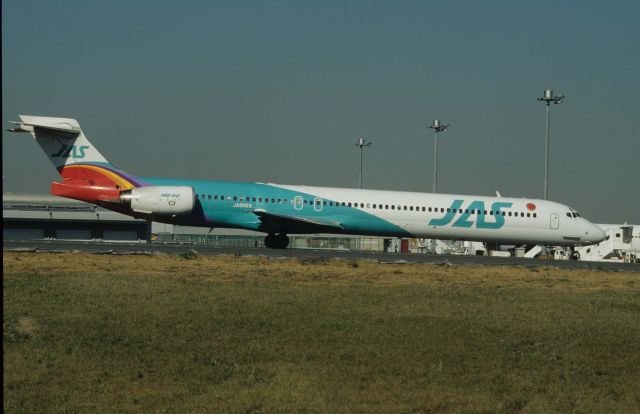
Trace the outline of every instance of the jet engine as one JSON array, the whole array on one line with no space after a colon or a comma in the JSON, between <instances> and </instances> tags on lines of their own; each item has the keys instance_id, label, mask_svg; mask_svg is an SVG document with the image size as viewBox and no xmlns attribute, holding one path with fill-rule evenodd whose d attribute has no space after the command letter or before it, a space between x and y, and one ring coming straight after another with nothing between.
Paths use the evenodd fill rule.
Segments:
<instances>
[{"instance_id":1,"label":"jet engine","mask_svg":"<svg viewBox=\"0 0 640 414\"><path fill-rule=\"evenodd\" d=\"M195 204L195 197L193 188L188 186L147 186L125 190L120 193L120 203L135 212L150 214L169 215L175 215L186 214L192 212Z\"/></svg>"}]
</instances>

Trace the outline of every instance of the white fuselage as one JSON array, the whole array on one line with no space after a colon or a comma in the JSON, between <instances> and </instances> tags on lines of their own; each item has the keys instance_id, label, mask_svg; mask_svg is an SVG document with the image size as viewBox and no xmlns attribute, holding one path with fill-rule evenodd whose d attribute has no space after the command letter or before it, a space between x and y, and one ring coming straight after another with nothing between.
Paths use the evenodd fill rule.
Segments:
<instances>
[{"instance_id":1,"label":"white fuselage","mask_svg":"<svg viewBox=\"0 0 640 414\"><path fill-rule=\"evenodd\" d=\"M555 202L533 199L473 196L373 190L362 190L320 187L294 186L270 184L274 186L312 195L320 199L344 203L361 211L395 225L415 237L455 240L465 240L502 243L518 243L574 246L595 243L604 238L603 230L576 214L575 210ZM345 217L345 230L352 230L354 234L366 234L367 224L365 219L360 223L355 218Z\"/></svg>"}]
</instances>

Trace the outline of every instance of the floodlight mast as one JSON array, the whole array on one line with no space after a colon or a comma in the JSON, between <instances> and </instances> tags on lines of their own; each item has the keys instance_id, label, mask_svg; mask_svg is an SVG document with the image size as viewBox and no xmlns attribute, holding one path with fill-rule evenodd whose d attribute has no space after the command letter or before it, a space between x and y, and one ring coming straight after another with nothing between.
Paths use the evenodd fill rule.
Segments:
<instances>
[{"instance_id":1,"label":"floodlight mast","mask_svg":"<svg viewBox=\"0 0 640 414\"><path fill-rule=\"evenodd\" d=\"M548 182L549 160L549 138L550 116L550 103L559 104L565 96L563 95L554 96L552 89L546 89L542 97L536 98L539 101L545 102L546 106L546 117L545 140L545 155L544 178L544 199L547 200L548 198Z\"/></svg>"},{"instance_id":2,"label":"floodlight mast","mask_svg":"<svg viewBox=\"0 0 640 414\"><path fill-rule=\"evenodd\" d=\"M433 121L432 125L427 127L434 130L435 137L434 138L434 162L433 185L433 193L437 193L437 162L438 140L438 132L443 132L447 130L450 124L445 124L436 119Z\"/></svg>"},{"instance_id":3,"label":"floodlight mast","mask_svg":"<svg viewBox=\"0 0 640 414\"><path fill-rule=\"evenodd\" d=\"M360 148L360 165L359 184L359 188L362 189L363 179L363 151L365 147L369 147L373 144L370 142L366 143L364 138L360 137L359 137L356 144L355 145Z\"/></svg>"}]
</instances>

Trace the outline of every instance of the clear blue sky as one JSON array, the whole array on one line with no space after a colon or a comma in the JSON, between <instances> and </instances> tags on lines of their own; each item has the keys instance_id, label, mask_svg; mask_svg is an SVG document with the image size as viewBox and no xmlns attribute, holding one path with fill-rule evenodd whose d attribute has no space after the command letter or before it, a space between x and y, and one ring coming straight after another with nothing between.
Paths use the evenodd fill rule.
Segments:
<instances>
[{"instance_id":1,"label":"clear blue sky","mask_svg":"<svg viewBox=\"0 0 640 414\"><path fill-rule=\"evenodd\" d=\"M430 191L432 186L433 135L425 126L435 117L452 124L439 143L440 192L464 194L543 197L544 105L534 99L547 87L567 96L563 104L551 108L551 139L550 198L573 206L594 222L640 222L640 119L640 3L636 1L234 1L7 1L2 2L3 85L3 128L20 114L73 117L79 120L89 138L113 164L138 175L357 187L359 155L354 143L359 135L374 143L365 156L365 188ZM45 194L57 174L37 145L25 135L3 133L4 192Z\"/></svg>"}]
</instances>

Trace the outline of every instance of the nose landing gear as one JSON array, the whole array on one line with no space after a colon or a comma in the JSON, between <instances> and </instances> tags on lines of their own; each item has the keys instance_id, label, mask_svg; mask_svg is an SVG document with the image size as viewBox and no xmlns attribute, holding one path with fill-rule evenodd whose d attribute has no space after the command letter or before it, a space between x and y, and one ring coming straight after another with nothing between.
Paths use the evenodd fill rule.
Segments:
<instances>
[{"instance_id":1,"label":"nose landing gear","mask_svg":"<svg viewBox=\"0 0 640 414\"><path fill-rule=\"evenodd\" d=\"M284 249L288 246L289 242L289 237L285 234L268 234L265 238L265 246L269 248L278 249Z\"/></svg>"},{"instance_id":2,"label":"nose landing gear","mask_svg":"<svg viewBox=\"0 0 640 414\"><path fill-rule=\"evenodd\" d=\"M570 259L573 260L580 260L580 253L574 249L576 248L574 247L571 248Z\"/></svg>"}]
</instances>

